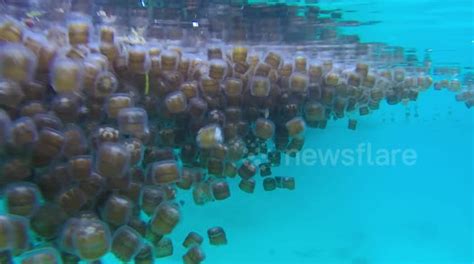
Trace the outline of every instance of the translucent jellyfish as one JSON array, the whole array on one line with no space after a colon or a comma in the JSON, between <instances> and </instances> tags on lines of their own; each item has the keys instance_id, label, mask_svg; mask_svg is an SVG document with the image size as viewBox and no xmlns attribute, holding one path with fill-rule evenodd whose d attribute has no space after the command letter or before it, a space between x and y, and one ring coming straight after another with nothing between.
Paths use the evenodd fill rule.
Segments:
<instances>
[{"instance_id":1,"label":"translucent jellyfish","mask_svg":"<svg viewBox=\"0 0 474 264\"><path fill-rule=\"evenodd\" d=\"M127 108L124 108L119 111L117 118L118 123L120 132L126 135L131 135L136 137L140 137L148 133L148 117L147 112L142 108L131 107Z\"/></svg>"},{"instance_id":2,"label":"translucent jellyfish","mask_svg":"<svg viewBox=\"0 0 474 264\"><path fill-rule=\"evenodd\" d=\"M51 203L46 203L39 208L31 218L30 223L32 230L38 235L43 238L47 239L51 239L55 238L58 234L59 230L64 222L66 221L67 217L66 215L58 205Z\"/></svg>"},{"instance_id":3,"label":"translucent jellyfish","mask_svg":"<svg viewBox=\"0 0 474 264\"><path fill-rule=\"evenodd\" d=\"M74 13L69 16L67 23L69 43L72 45L87 44L89 43L91 36L93 32L93 28L90 17L83 15L79 13Z\"/></svg>"},{"instance_id":4,"label":"translucent jellyfish","mask_svg":"<svg viewBox=\"0 0 474 264\"><path fill-rule=\"evenodd\" d=\"M158 206L165 201L166 201L166 194L163 189L158 186L144 186L141 191L140 198L140 207L147 215L152 216Z\"/></svg>"},{"instance_id":5,"label":"translucent jellyfish","mask_svg":"<svg viewBox=\"0 0 474 264\"><path fill-rule=\"evenodd\" d=\"M306 93L308 89L309 80L307 75L306 74L298 73L293 73L290 78L290 90L293 92L303 94L301 93Z\"/></svg>"},{"instance_id":6,"label":"translucent jellyfish","mask_svg":"<svg viewBox=\"0 0 474 264\"><path fill-rule=\"evenodd\" d=\"M204 240L202 236L195 232L189 232L182 244L185 248L189 248L193 246L198 246L202 244L203 240Z\"/></svg>"},{"instance_id":7,"label":"translucent jellyfish","mask_svg":"<svg viewBox=\"0 0 474 264\"><path fill-rule=\"evenodd\" d=\"M221 80L226 76L227 72L227 64L224 60L218 59L214 59L209 61L209 77L210 77L216 80Z\"/></svg>"},{"instance_id":8,"label":"translucent jellyfish","mask_svg":"<svg viewBox=\"0 0 474 264\"><path fill-rule=\"evenodd\" d=\"M163 235L171 233L171 232L176 226L179 223L181 216L180 210L176 206L169 203L162 203L156 210L150 221L150 227L152 232L154 233Z\"/></svg>"},{"instance_id":9,"label":"translucent jellyfish","mask_svg":"<svg viewBox=\"0 0 474 264\"><path fill-rule=\"evenodd\" d=\"M99 259L103 256L109 251L111 243L111 239L110 232L108 226L104 223L100 221L96 220L82 220L73 237L73 246L76 250L76 254L83 260L90 261Z\"/></svg>"},{"instance_id":10,"label":"translucent jellyfish","mask_svg":"<svg viewBox=\"0 0 474 264\"><path fill-rule=\"evenodd\" d=\"M5 205L8 213L27 217L31 217L36 211L40 206L41 196L38 188L35 184L26 182L18 182L7 185L5 189Z\"/></svg>"},{"instance_id":11,"label":"translucent jellyfish","mask_svg":"<svg viewBox=\"0 0 474 264\"><path fill-rule=\"evenodd\" d=\"M85 193L77 186L74 186L67 189L61 193L58 197L57 202L64 211L65 212L69 215L74 215L79 212L86 203L87 201L87 197Z\"/></svg>"},{"instance_id":12,"label":"translucent jellyfish","mask_svg":"<svg viewBox=\"0 0 474 264\"><path fill-rule=\"evenodd\" d=\"M163 71L173 71L177 69L179 61L179 54L175 51L167 49L168 50L163 50L161 53L161 67Z\"/></svg>"},{"instance_id":13,"label":"translucent jellyfish","mask_svg":"<svg viewBox=\"0 0 474 264\"><path fill-rule=\"evenodd\" d=\"M53 62L52 67L50 74L50 82L53 88L57 93L62 94L72 93L80 91L82 87L82 83L83 69L79 63L71 59L64 57L58 58Z\"/></svg>"},{"instance_id":14,"label":"translucent jellyfish","mask_svg":"<svg viewBox=\"0 0 474 264\"><path fill-rule=\"evenodd\" d=\"M58 240L59 247L61 251L66 252L70 254L74 254L76 253L76 249L74 243L75 236L77 231L81 227L82 219L73 217L68 220L63 226Z\"/></svg>"},{"instance_id":15,"label":"translucent jellyfish","mask_svg":"<svg viewBox=\"0 0 474 264\"><path fill-rule=\"evenodd\" d=\"M0 77L13 81L20 82L26 82L31 81L36 70L37 66L37 57L31 50L20 44L12 43L2 45L2 49L0 51Z\"/></svg>"},{"instance_id":16,"label":"translucent jellyfish","mask_svg":"<svg viewBox=\"0 0 474 264\"><path fill-rule=\"evenodd\" d=\"M170 113L175 114L184 112L187 108L187 99L186 95L182 92L181 91L177 91L167 95L165 99L165 104L167 109Z\"/></svg>"},{"instance_id":17,"label":"translucent jellyfish","mask_svg":"<svg viewBox=\"0 0 474 264\"><path fill-rule=\"evenodd\" d=\"M0 106L11 109L16 109L18 106L23 100L25 96L20 86L17 82L6 80L0 80Z\"/></svg>"},{"instance_id":18,"label":"translucent jellyfish","mask_svg":"<svg viewBox=\"0 0 474 264\"><path fill-rule=\"evenodd\" d=\"M288 135L291 136L295 136L300 134L304 132L305 128L305 123L303 119L299 117L296 117L286 122L285 126L288 132Z\"/></svg>"},{"instance_id":19,"label":"translucent jellyfish","mask_svg":"<svg viewBox=\"0 0 474 264\"><path fill-rule=\"evenodd\" d=\"M167 184L174 183L178 181L181 173L175 160L166 160L152 163L148 169L148 178L155 184Z\"/></svg>"},{"instance_id":20,"label":"translucent jellyfish","mask_svg":"<svg viewBox=\"0 0 474 264\"><path fill-rule=\"evenodd\" d=\"M94 87L95 88L94 92L94 96L101 98L104 98L111 95L117 90L118 86L118 81L114 74L108 71L103 71L96 77Z\"/></svg>"},{"instance_id":21,"label":"translucent jellyfish","mask_svg":"<svg viewBox=\"0 0 474 264\"><path fill-rule=\"evenodd\" d=\"M209 149L223 143L224 140L222 131L220 127L216 125L212 124L211 124L200 129L196 137L196 141L199 147L205 149Z\"/></svg>"},{"instance_id":22,"label":"translucent jellyfish","mask_svg":"<svg viewBox=\"0 0 474 264\"><path fill-rule=\"evenodd\" d=\"M223 228L218 226L216 227L209 228L207 232L210 244L213 245L225 245L227 244L227 240L225 232Z\"/></svg>"},{"instance_id":23,"label":"translucent jellyfish","mask_svg":"<svg viewBox=\"0 0 474 264\"><path fill-rule=\"evenodd\" d=\"M271 86L269 79L265 77L254 77L252 80L250 88L250 92L252 96L259 97L266 97L268 96L270 92Z\"/></svg>"},{"instance_id":24,"label":"translucent jellyfish","mask_svg":"<svg viewBox=\"0 0 474 264\"><path fill-rule=\"evenodd\" d=\"M120 178L124 177L129 167L130 155L128 151L122 144L116 143L111 143L107 142L100 145L96 158L95 168L101 175L109 179Z\"/></svg>"},{"instance_id":25,"label":"translucent jellyfish","mask_svg":"<svg viewBox=\"0 0 474 264\"><path fill-rule=\"evenodd\" d=\"M231 194L229 185L228 184L226 181L215 181L217 182L213 182L211 186L214 199L219 200L223 200L229 198Z\"/></svg>"},{"instance_id":26,"label":"translucent jellyfish","mask_svg":"<svg viewBox=\"0 0 474 264\"><path fill-rule=\"evenodd\" d=\"M239 188L243 191L247 193L253 193L255 189L256 183L256 181L255 180L251 178L252 179L242 179L239 184Z\"/></svg>"},{"instance_id":27,"label":"translucent jellyfish","mask_svg":"<svg viewBox=\"0 0 474 264\"><path fill-rule=\"evenodd\" d=\"M10 138L9 140L11 144L17 147L23 147L30 146L37 141L38 137L38 133L34 122L31 118L27 117L23 117L14 121L11 127Z\"/></svg>"},{"instance_id":28,"label":"translucent jellyfish","mask_svg":"<svg viewBox=\"0 0 474 264\"><path fill-rule=\"evenodd\" d=\"M117 227L126 224L130 219L132 215L133 203L127 198L123 196L119 195L110 195L106 202L102 211L102 219L113 226Z\"/></svg>"},{"instance_id":29,"label":"translucent jellyfish","mask_svg":"<svg viewBox=\"0 0 474 264\"><path fill-rule=\"evenodd\" d=\"M173 254L174 250L173 244L171 239L167 237L163 237L158 241L154 243L155 250L155 254L157 258L162 258L170 256Z\"/></svg>"},{"instance_id":30,"label":"translucent jellyfish","mask_svg":"<svg viewBox=\"0 0 474 264\"><path fill-rule=\"evenodd\" d=\"M142 243L142 238L140 234L132 228L128 226L122 226L114 232L111 249L112 253L118 258L122 261L127 262L131 261L134 257L138 254L143 242Z\"/></svg>"},{"instance_id":31,"label":"translucent jellyfish","mask_svg":"<svg viewBox=\"0 0 474 264\"><path fill-rule=\"evenodd\" d=\"M143 243L142 247L136 255L134 259L135 264L153 264L155 261L155 251L153 246L148 243Z\"/></svg>"},{"instance_id":32,"label":"translucent jellyfish","mask_svg":"<svg viewBox=\"0 0 474 264\"><path fill-rule=\"evenodd\" d=\"M266 140L272 138L274 134L275 129L275 125L274 124L271 120L262 118L260 118L256 120L255 125L255 134L258 138Z\"/></svg>"},{"instance_id":33,"label":"translucent jellyfish","mask_svg":"<svg viewBox=\"0 0 474 264\"><path fill-rule=\"evenodd\" d=\"M106 99L105 107L108 117L113 119L117 118L118 114L121 109L132 107L134 106L134 101L132 97L128 94L122 93L115 93Z\"/></svg>"}]
</instances>

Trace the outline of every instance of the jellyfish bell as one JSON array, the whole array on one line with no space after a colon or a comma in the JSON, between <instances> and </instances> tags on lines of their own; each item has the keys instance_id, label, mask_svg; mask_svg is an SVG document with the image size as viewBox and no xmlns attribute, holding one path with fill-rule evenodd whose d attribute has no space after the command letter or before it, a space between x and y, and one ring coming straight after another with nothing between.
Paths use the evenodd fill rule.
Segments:
<instances>
[{"instance_id":1,"label":"jellyfish bell","mask_svg":"<svg viewBox=\"0 0 474 264\"><path fill-rule=\"evenodd\" d=\"M12 17L8 16L6 16L1 19L0 24L0 42L7 42L18 43L22 40L25 30L24 26L17 20Z\"/></svg>"},{"instance_id":2,"label":"jellyfish bell","mask_svg":"<svg viewBox=\"0 0 474 264\"><path fill-rule=\"evenodd\" d=\"M27 48L23 45L14 43L3 44L0 53L0 77L6 79L17 82L26 82L31 81L37 68L37 57L31 50Z\"/></svg>"},{"instance_id":3,"label":"jellyfish bell","mask_svg":"<svg viewBox=\"0 0 474 264\"><path fill-rule=\"evenodd\" d=\"M189 232L182 244L185 248L189 248L193 246L198 246L202 244L203 240L204 240L202 236L195 232Z\"/></svg>"},{"instance_id":4,"label":"jellyfish bell","mask_svg":"<svg viewBox=\"0 0 474 264\"><path fill-rule=\"evenodd\" d=\"M65 157L69 157L86 154L87 149L88 145L85 133L79 126L69 124L63 131L64 135L64 146L62 152Z\"/></svg>"},{"instance_id":5,"label":"jellyfish bell","mask_svg":"<svg viewBox=\"0 0 474 264\"><path fill-rule=\"evenodd\" d=\"M100 42L105 43L115 43L115 37L116 33L115 28L107 25L104 25L100 27L99 32L99 36Z\"/></svg>"},{"instance_id":6,"label":"jellyfish bell","mask_svg":"<svg viewBox=\"0 0 474 264\"><path fill-rule=\"evenodd\" d=\"M210 244L216 246L225 245L227 244L227 240L225 232L223 228L218 226L216 227L209 228L207 232Z\"/></svg>"},{"instance_id":7,"label":"jellyfish bell","mask_svg":"<svg viewBox=\"0 0 474 264\"><path fill-rule=\"evenodd\" d=\"M257 137L264 140L268 140L274 136L275 129L275 125L274 124L271 120L262 118L256 119L254 132Z\"/></svg>"},{"instance_id":8,"label":"jellyfish bell","mask_svg":"<svg viewBox=\"0 0 474 264\"><path fill-rule=\"evenodd\" d=\"M248 48L246 47L241 46L237 46L233 48L232 53L232 59L234 62L245 63L247 60L248 52Z\"/></svg>"},{"instance_id":9,"label":"jellyfish bell","mask_svg":"<svg viewBox=\"0 0 474 264\"><path fill-rule=\"evenodd\" d=\"M134 100L132 96L128 94L124 93L112 93L106 100L105 105L105 109L108 117L112 119L116 119L121 109L132 107L134 106Z\"/></svg>"},{"instance_id":10,"label":"jellyfish bell","mask_svg":"<svg viewBox=\"0 0 474 264\"><path fill-rule=\"evenodd\" d=\"M282 180L281 184L282 188L290 190L294 190L295 188L295 178L293 177L283 177Z\"/></svg>"},{"instance_id":11,"label":"jellyfish bell","mask_svg":"<svg viewBox=\"0 0 474 264\"><path fill-rule=\"evenodd\" d=\"M223 80L226 75L228 70L227 67L227 63L223 60L218 59L214 59L209 61L209 77L216 80Z\"/></svg>"},{"instance_id":12,"label":"jellyfish bell","mask_svg":"<svg viewBox=\"0 0 474 264\"><path fill-rule=\"evenodd\" d=\"M111 143L107 142L100 145L97 154L95 162L95 167L96 171L106 178L111 179L117 178L121 178L125 176L130 164L130 154L126 148L122 144L118 143Z\"/></svg>"},{"instance_id":13,"label":"jellyfish bell","mask_svg":"<svg viewBox=\"0 0 474 264\"><path fill-rule=\"evenodd\" d=\"M271 177L268 177L263 180L263 187L264 191L272 191L276 189L277 185L275 178Z\"/></svg>"},{"instance_id":14,"label":"jellyfish bell","mask_svg":"<svg viewBox=\"0 0 474 264\"><path fill-rule=\"evenodd\" d=\"M155 184L166 184L175 183L180 179L181 172L176 161L174 160L165 160L163 161L155 162L150 165L148 169L148 178Z\"/></svg>"},{"instance_id":15,"label":"jellyfish bell","mask_svg":"<svg viewBox=\"0 0 474 264\"><path fill-rule=\"evenodd\" d=\"M67 189L61 193L60 194L57 199L57 204L62 208L64 212L70 216L74 215L80 211L86 203L87 201L87 197L85 193L77 186L73 186L73 187Z\"/></svg>"},{"instance_id":16,"label":"jellyfish bell","mask_svg":"<svg viewBox=\"0 0 474 264\"><path fill-rule=\"evenodd\" d=\"M296 72L299 72L306 73L307 67L307 58L302 53L298 55L297 55L294 60L294 68Z\"/></svg>"},{"instance_id":17,"label":"jellyfish bell","mask_svg":"<svg viewBox=\"0 0 474 264\"><path fill-rule=\"evenodd\" d=\"M80 63L72 59L65 57L59 57L54 60L50 74L50 82L52 86L56 93L61 94L66 94L78 92L82 89L82 85L83 69Z\"/></svg>"},{"instance_id":18,"label":"jellyfish bell","mask_svg":"<svg viewBox=\"0 0 474 264\"><path fill-rule=\"evenodd\" d=\"M215 181L217 182L213 182L211 186L214 198L214 199L219 200L223 200L229 198L231 194L229 185L228 184L226 181Z\"/></svg>"},{"instance_id":19,"label":"jellyfish bell","mask_svg":"<svg viewBox=\"0 0 474 264\"><path fill-rule=\"evenodd\" d=\"M101 214L103 220L112 226L117 227L126 224L130 219L132 215L133 206L134 206L132 202L127 198L121 195L116 195L114 194L109 196L105 203Z\"/></svg>"},{"instance_id":20,"label":"jellyfish bell","mask_svg":"<svg viewBox=\"0 0 474 264\"><path fill-rule=\"evenodd\" d=\"M33 163L39 166L43 166L47 165L61 154L65 141L64 133L63 132L48 128L44 128L39 132L37 144L34 148L33 153Z\"/></svg>"},{"instance_id":21,"label":"jellyfish bell","mask_svg":"<svg viewBox=\"0 0 474 264\"><path fill-rule=\"evenodd\" d=\"M173 254L174 250L173 244L171 239L167 237L164 237L158 241L154 243L155 253L156 257L158 258L162 258L170 256Z\"/></svg>"},{"instance_id":22,"label":"jellyfish bell","mask_svg":"<svg viewBox=\"0 0 474 264\"><path fill-rule=\"evenodd\" d=\"M93 28L91 18L87 16L83 15L79 13L72 13L69 17L67 22L68 34L69 43L73 46L83 44L88 44L91 38L93 32Z\"/></svg>"},{"instance_id":23,"label":"jellyfish bell","mask_svg":"<svg viewBox=\"0 0 474 264\"><path fill-rule=\"evenodd\" d=\"M164 203L158 206L153 215L150 221L150 228L153 233L162 235L169 234L174 229L181 219L181 215L180 211L176 206L169 203Z\"/></svg>"},{"instance_id":24,"label":"jellyfish bell","mask_svg":"<svg viewBox=\"0 0 474 264\"><path fill-rule=\"evenodd\" d=\"M30 224L31 228L36 234L45 239L53 239L57 237L60 230L60 228L67 218L67 216L60 206L53 203L45 203L37 210L30 220Z\"/></svg>"},{"instance_id":25,"label":"jellyfish bell","mask_svg":"<svg viewBox=\"0 0 474 264\"><path fill-rule=\"evenodd\" d=\"M61 233L58 239L59 247L61 251L71 254L75 254L76 253L76 249L74 243L75 236L77 231L81 226L82 222L82 219L74 217L71 218L65 223L62 228Z\"/></svg>"},{"instance_id":26,"label":"jellyfish bell","mask_svg":"<svg viewBox=\"0 0 474 264\"><path fill-rule=\"evenodd\" d=\"M148 121L148 116L147 112L143 108L135 107L130 107L128 108L124 108L120 110L117 117L117 121L119 128L120 132L126 135L130 135L138 138L142 138L149 134Z\"/></svg>"},{"instance_id":27,"label":"jellyfish bell","mask_svg":"<svg viewBox=\"0 0 474 264\"><path fill-rule=\"evenodd\" d=\"M265 77L254 77L252 80L250 88L250 92L252 96L259 97L267 97L270 93L271 87L269 79Z\"/></svg>"},{"instance_id":28,"label":"jellyfish bell","mask_svg":"<svg viewBox=\"0 0 474 264\"><path fill-rule=\"evenodd\" d=\"M135 264L153 264L155 260L156 255L155 254L155 250L152 245L151 245L148 243L143 243L143 244L138 252L134 258L134 260Z\"/></svg>"},{"instance_id":29,"label":"jellyfish bell","mask_svg":"<svg viewBox=\"0 0 474 264\"><path fill-rule=\"evenodd\" d=\"M196 137L196 141L199 147L203 149L209 149L218 146L218 145L223 143L224 139L223 134L221 129L218 125L212 124L201 128L198 132Z\"/></svg>"},{"instance_id":30,"label":"jellyfish bell","mask_svg":"<svg viewBox=\"0 0 474 264\"><path fill-rule=\"evenodd\" d=\"M164 190L160 187L158 186L144 186L141 190L140 197L140 201L139 203L142 210L149 216L153 215L153 214L158 206L162 203L166 201L166 194Z\"/></svg>"},{"instance_id":31,"label":"jellyfish bell","mask_svg":"<svg viewBox=\"0 0 474 264\"><path fill-rule=\"evenodd\" d=\"M11 109L16 109L20 103L24 100L25 96L25 95L18 83L13 81L7 80L2 80L4 79L0 80L0 106L7 108L4 110Z\"/></svg>"},{"instance_id":32,"label":"jellyfish bell","mask_svg":"<svg viewBox=\"0 0 474 264\"><path fill-rule=\"evenodd\" d=\"M83 219L79 225L74 233L73 238L73 247L75 250L75 254L83 260L87 261L91 261L99 259L105 255L110 250L111 242L111 237L110 232L108 226L104 222L97 220L91 220Z\"/></svg>"},{"instance_id":33,"label":"jellyfish bell","mask_svg":"<svg viewBox=\"0 0 474 264\"><path fill-rule=\"evenodd\" d=\"M176 114L184 112L187 108L187 98L185 94L181 91L177 91L167 95L165 99L165 104L168 111L169 112L173 114Z\"/></svg>"},{"instance_id":34,"label":"jellyfish bell","mask_svg":"<svg viewBox=\"0 0 474 264\"><path fill-rule=\"evenodd\" d=\"M194 246L189 249L183 257L183 262L186 264L198 264L204 261L206 257L205 254L202 249L198 246Z\"/></svg>"},{"instance_id":35,"label":"jellyfish bell","mask_svg":"<svg viewBox=\"0 0 474 264\"><path fill-rule=\"evenodd\" d=\"M161 51L161 67L163 71L175 71L177 68L180 60L179 53L173 50L168 49Z\"/></svg>"},{"instance_id":36,"label":"jellyfish bell","mask_svg":"<svg viewBox=\"0 0 474 264\"><path fill-rule=\"evenodd\" d=\"M23 117L14 121L11 126L10 133L9 142L11 145L19 148L30 147L38 140L38 132L36 126L34 122L31 118L27 117Z\"/></svg>"},{"instance_id":37,"label":"jellyfish bell","mask_svg":"<svg viewBox=\"0 0 474 264\"><path fill-rule=\"evenodd\" d=\"M249 160L244 160L244 161L238 170L238 173L241 178L247 180L253 177L256 173L257 169L255 165Z\"/></svg>"},{"instance_id":38,"label":"jellyfish bell","mask_svg":"<svg viewBox=\"0 0 474 264\"><path fill-rule=\"evenodd\" d=\"M111 247L111 252L119 259L124 262L128 262L134 259L134 257L138 254L143 242L141 235L137 231L132 228L128 226L122 226L114 232Z\"/></svg>"},{"instance_id":39,"label":"jellyfish bell","mask_svg":"<svg viewBox=\"0 0 474 264\"><path fill-rule=\"evenodd\" d=\"M5 194L5 206L7 210L10 214L22 216L26 217L30 217L37 211L40 206L41 196L38 188L35 184L27 182L18 182L7 185L4 192Z\"/></svg>"},{"instance_id":40,"label":"jellyfish bell","mask_svg":"<svg viewBox=\"0 0 474 264\"><path fill-rule=\"evenodd\" d=\"M141 45L133 45L128 48L128 70L133 73L142 74L143 74L147 73L150 69L151 64L150 61L150 56L145 46Z\"/></svg>"}]
</instances>

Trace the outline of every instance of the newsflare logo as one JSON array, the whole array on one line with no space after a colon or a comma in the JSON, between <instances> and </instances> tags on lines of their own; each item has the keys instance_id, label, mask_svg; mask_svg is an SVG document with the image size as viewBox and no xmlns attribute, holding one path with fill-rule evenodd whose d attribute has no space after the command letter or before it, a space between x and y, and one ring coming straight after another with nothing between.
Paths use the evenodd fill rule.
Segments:
<instances>
[{"instance_id":1,"label":"newsflare logo","mask_svg":"<svg viewBox=\"0 0 474 264\"><path fill-rule=\"evenodd\" d=\"M282 155L282 163L286 165L299 166L343 166L347 167L352 166L374 166L378 167L399 166L412 166L416 165L418 159L418 155L415 149L411 148L383 148L375 147L370 143L361 143L353 148L329 148L325 149L319 148L305 148L299 152L293 153L293 155Z\"/></svg>"}]
</instances>

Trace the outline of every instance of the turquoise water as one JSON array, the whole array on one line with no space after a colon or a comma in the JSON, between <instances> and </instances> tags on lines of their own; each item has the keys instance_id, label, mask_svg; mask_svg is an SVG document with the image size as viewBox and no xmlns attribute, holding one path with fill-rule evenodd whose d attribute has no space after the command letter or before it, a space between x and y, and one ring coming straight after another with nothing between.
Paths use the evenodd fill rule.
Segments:
<instances>
[{"instance_id":1,"label":"turquoise water","mask_svg":"<svg viewBox=\"0 0 474 264\"><path fill-rule=\"evenodd\" d=\"M231 181L231 199L199 206L195 205L190 192L179 192L184 204L182 211L183 219L171 236L175 246L174 256L155 261L159 263L182 263L181 257L186 251L180 244L190 230L205 235L209 226L223 226L229 242L227 246L215 247L203 242L207 263L340 263L361 264L384 263L474 263L474 221L473 112L454 100L453 92L430 90L420 94L418 101L405 105L389 106L383 102L379 111L364 117L352 114L359 121L356 131L347 129L347 118L330 122L325 130L309 129L306 133L305 149L324 152L330 151L357 150L361 144L370 145L373 151L372 157L363 156L361 164L348 165L342 161L327 165L323 160L303 162L302 158L289 160L288 164L273 169L273 176L296 176L296 191L278 190L266 193L258 181L256 193L249 195L237 189L238 180ZM474 1L407 0L353 1L320 1L323 8L342 8L345 20L380 21L376 24L358 27L344 27L344 33L360 35L362 41L386 43L416 49L420 58L428 50L435 65L455 65L461 67L474 67ZM399 151L394 165L383 165L374 161L375 151ZM413 165L401 164L400 152L409 150L417 154ZM102 263L115 263L119 261L109 254Z\"/></svg>"}]
</instances>

